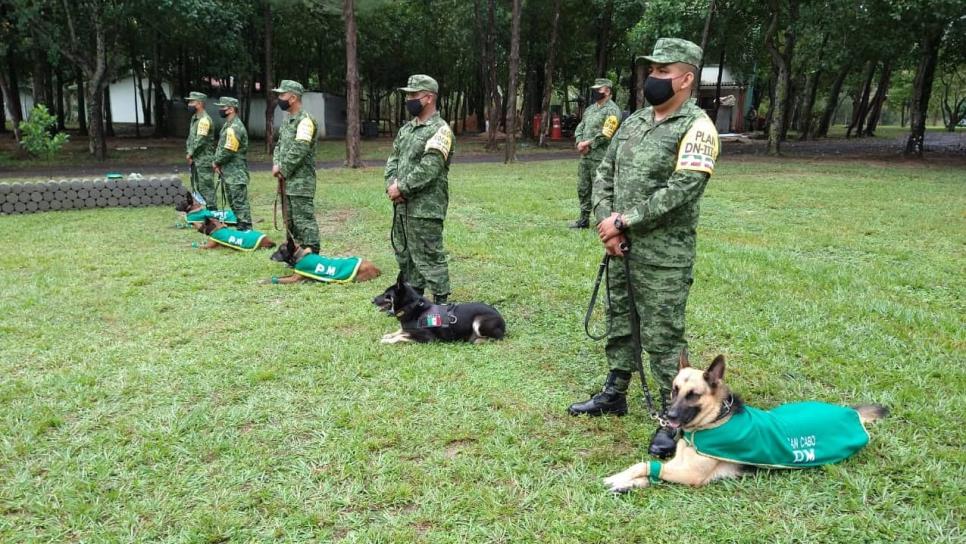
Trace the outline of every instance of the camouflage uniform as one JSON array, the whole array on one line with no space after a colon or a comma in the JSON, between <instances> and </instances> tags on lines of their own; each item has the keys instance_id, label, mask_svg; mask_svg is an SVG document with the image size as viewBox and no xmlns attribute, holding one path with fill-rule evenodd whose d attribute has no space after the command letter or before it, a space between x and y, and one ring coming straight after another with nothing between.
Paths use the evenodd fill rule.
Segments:
<instances>
[{"instance_id":1,"label":"camouflage uniform","mask_svg":"<svg viewBox=\"0 0 966 544\"><path fill-rule=\"evenodd\" d=\"M577 142L590 140L590 150L579 159L577 190L580 209L580 220L584 221L589 219L592 208L592 192L594 173L602 160L612 137L615 133L620 122L621 112L619 108L612 100L608 99L603 105L595 103L585 109L582 120L575 130L575 137ZM597 79L592 89L599 89L605 86L612 89L612 82L607 79Z\"/></svg>"},{"instance_id":2,"label":"camouflage uniform","mask_svg":"<svg viewBox=\"0 0 966 544\"><path fill-rule=\"evenodd\" d=\"M297 114L290 114L283 120L279 129L279 139L273 154L273 164L279 167L285 182L284 204L288 210L287 227L295 240L300 246L311 247L318 253L320 249L320 238L318 224L315 217L314 197L316 192L316 176L315 159L318 137L318 123L303 108ZM304 90L300 83L284 79L274 91L278 93L290 92L301 96Z\"/></svg>"},{"instance_id":3,"label":"camouflage uniform","mask_svg":"<svg viewBox=\"0 0 966 544\"><path fill-rule=\"evenodd\" d=\"M428 288L435 296L444 297L451 292L449 278L447 257L443 247L443 230L448 204L448 172L453 153L453 132L437 112L423 123L416 117L401 128L395 139L392 152L387 161L384 175L387 189L396 181L405 201L394 206L392 238L400 271L406 280L417 289ZM408 86L400 89L404 92L432 91L438 93L438 84L430 76L414 75L409 78Z\"/></svg>"},{"instance_id":4,"label":"camouflage uniform","mask_svg":"<svg viewBox=\"0 0 966 544\"><path fill-rule=\"evenodd\" d=\"M685 340L685 309L692 277L700 199L712 174L719 149L718 136L713 123L692 99L661 121L655 123L653 107L648 106L628 117L616 133L596 174L594 186L594 210L599 223L616 211L626 217L625 235L630 243L630 268L640 326L642 346L649 356L651 369L659 387L662 401L669 399L672 379L676 375L679 353L688 346ZM627 283L622 262L617 258L609 271L611 302L608 314L612 327L605 349L611 368L624 374L635 371L628 311ZM700 48L682 40L661 40L655 47L654 63L687 62L682 60L665 61L668 57L692 59L694 48L700 61ZM622 379L612 385L619 391L627 391L627 380ZM674 49L680 41L689 44L687 54Z\"/></svg>"},{"instance_id":5,"label":"camouflage uniform","mask_svg":"<svg viewBox=\"0 0 966 544\"><path fill-rule=\"evenodd\" d=\"M239 105L238 100L230 97L224 97L215 104L221 107L229 107L234 108L235 116L222 127L214 158L213 164L221 167L229 205L237 218L238 230L247 230L252 228L252 219L248 195L249 173L247 162L248 136L246 128L237 114Z\"/></svg>"},{"instance_id":6,"label":"camouflage uniform","mask_svg":"<svg viewBox=\"0 0 966 544\"><path fill-rule=\"evenodd\" d=\"M217 196L212 167L212 162L214 154L215 138L214 126L211 118L205 111L195 113L192 118L186 143L187 155L191 157L196 179L197 189L206 202L206 207L211 210L217 209ZM205 102L207 95L199 92L191 92L184 100Z\"/></svg>"}]
</instances>

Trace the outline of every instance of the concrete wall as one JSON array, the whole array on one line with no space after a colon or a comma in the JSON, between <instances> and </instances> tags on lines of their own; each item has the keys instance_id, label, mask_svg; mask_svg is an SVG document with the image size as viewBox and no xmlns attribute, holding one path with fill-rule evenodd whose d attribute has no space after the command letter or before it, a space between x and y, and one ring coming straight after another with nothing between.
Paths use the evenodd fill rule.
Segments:
<instances>
[{"instance_id":1,"label":"concrete wall","mask_svg":"<svg viewBox=\"0 0 966 544\"><path fill-rule=\"evenodd\" d=\"M110 84L111 110L114 123L135 123L135 108L137 112L137 119L142 125L145 121L140 97L136 90L134 77L126 77ZM148 92L148 83L146 79L140 83L146 96ZM170 97L171 88L169 84L163 84L165 95Z\"/></svg>"}]
</instances>

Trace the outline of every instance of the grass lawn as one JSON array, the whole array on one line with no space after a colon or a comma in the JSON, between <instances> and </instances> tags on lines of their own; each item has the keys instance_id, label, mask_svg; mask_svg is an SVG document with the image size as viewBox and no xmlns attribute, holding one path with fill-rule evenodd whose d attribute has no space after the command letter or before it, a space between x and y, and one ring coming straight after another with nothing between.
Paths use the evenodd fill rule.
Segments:
<instances>
[{"instance_id":1,"label":"grass lawn","mask_svg":"<svg viewBox=\"0 0 966 544\"><path fill-rule=\"evenodd\" d=\"M815 399L840 403L879 402L891 406L894 415L873 428L871 445L843 464L813 470L768 472L695 490L668 484L619 496L607 495L599 480L641 459L652 429L635 388L629 417L572 419L564 408L598 388L606 371L602 345L585 339L580 324L601 251L592 234L563 228L574 215L576 161L516 165L456 165L451 172L452 205L446 231L455 299L493 302L508 318L509 338L489 345L378 345L395 324L368 301L396 276L387 234L390 215L378 169L321 172L317 202L325 252L365 254L386 272L369 284L272 286L255 283L284 270L263 252L247 254L193 250L199 234L173 228L175 211L161 208L76 211L2 217L0 265L0 542L305 542L963 542L966 506L966 359L965 171L922 166L756 160L729 162L726 157L704 198L696 278L687 313L693 363L726 353L729 382L752 404L766 408L790 400ZM268 175L256 175L252 187L255 216L271 237L272 194Z\"/></svg>"}]
</instances>

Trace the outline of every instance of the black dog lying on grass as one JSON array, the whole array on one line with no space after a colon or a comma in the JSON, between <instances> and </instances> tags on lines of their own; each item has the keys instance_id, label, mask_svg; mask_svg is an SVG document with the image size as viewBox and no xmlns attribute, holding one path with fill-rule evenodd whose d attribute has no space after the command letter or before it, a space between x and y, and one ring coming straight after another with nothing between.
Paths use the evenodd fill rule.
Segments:
<instances>
[{"instance_id":1,"label":"black dog lying on grass","mask_svg":"<svg viewBox=\"0 0 966 544\"><path fill-rule=\"evenodd\" d=\"M481 303L470 303L435 305L428 299L422 296L399 275L396 283L374 298L372 302L376 307L399 320L401 327L399 331L382 336L381 343L388 344L404 342L460 341L480 343L489 339L500 340L505 336L506 324L501 314L494 307Z\"/></svg>"}]
</instances>

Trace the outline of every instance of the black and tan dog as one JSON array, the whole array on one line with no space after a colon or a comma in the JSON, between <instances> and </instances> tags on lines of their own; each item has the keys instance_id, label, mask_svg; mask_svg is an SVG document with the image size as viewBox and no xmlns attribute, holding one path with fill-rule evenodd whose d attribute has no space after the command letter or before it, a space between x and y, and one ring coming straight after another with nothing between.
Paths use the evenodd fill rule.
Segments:
<instances>
[{"instance_id":1,"label":"black and tan dog","mask_svg":"<svg viewBox=\"0 0 966 544\"><path fill-rule=\"evenodd\" d=\"M255 230L241 231L229 227L224 223L208 216L203 222L194 223L198 231L208 236L207 242L199 248L204 249L213 249L224 247L244 252L250 252L259 249L273 247L277 245L264 234Z\"/></svg>"},{"instance_id":2,"label":"black and tan dog","mask_svg":"<svg viewBox=\"0 0 966 544\"><path fill-rule=\"evenodd\" d=\"M674 457L666 463L655 461L639 463L603 480L612 492L620 492L657 483L662 480L699 487L718 479L737 477L759 468L806 468L839 462L853 455L869 442L865 424L884 418L889 411L881 405L840 406L818 402L785 404L767 412L744 405L723 381L725 366L724 357L719 355L705 372L689 366L686 354L681 355L678 373L673 382L671 405L667 414L669 426L682 429L683 437L678 441Z\"/></svg>"},{"instance_id":3,"label":"black and tan dog","mask_svg":"<svg viewBox=\"0 0 966 544\"><path fill-rule=\"evenodd\" d=\"M396 318L400 323L400 330L383 336L380 343L390 344L404 342L461 341L480 343L489 340L501 340L506 334L506 324L502 316L494 307L481 303L468 303L435 305L404 281L401 274L395 283L371 301L377 308Z\"/></svg>"},{"instance_id":4,"label":"black and tan dog","mask_svg":"<svg viewBox=\"0 0 966 544\"><path fill-rule=\"evenodd\" d=\"M175 204L175 210L184 213L186 223L197 228L197 224L204 221L205 218L210 217L232 226L238 223L233 211L229 209L221 210L210 210L204 207L202 203L195 199L194 194L190 191L185 191L181 198Z\"/></svg>"},{"instance_id":5,"label":"black and tan dog","mask_svg":"<svg viewBox=\"0 0 966 544\"><path fill-rule=\"evenodd\" d=\"M366 282L380 276L381 272L372 261L357 257L333 258L321 256L312 252L310 248L303 248L290 239L280 246L276 254L282 262L293 268L293 273L287 276L275 277L261 282L265 284L289 284L307 281L315 281L335 283Z\"/></svg>"}]
</instances>

